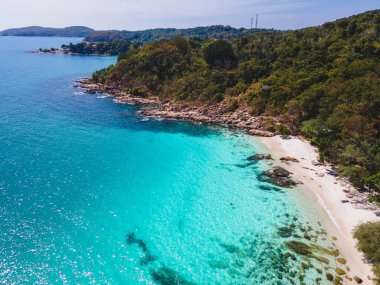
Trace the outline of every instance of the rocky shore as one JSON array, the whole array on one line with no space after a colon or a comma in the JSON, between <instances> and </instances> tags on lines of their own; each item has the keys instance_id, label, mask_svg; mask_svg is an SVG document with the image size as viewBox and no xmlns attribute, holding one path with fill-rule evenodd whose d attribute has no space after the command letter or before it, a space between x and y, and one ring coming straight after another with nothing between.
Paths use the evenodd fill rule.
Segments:
<instances>
[{"instance_id":1,"label":"rocky shore","mask_svg":"<svg viewBox=\"0 0 380 285\"><path fill-rule=\"evenodd\" d=\"M38 54L54 54L73 55L79 55L96 56L112 56L109 54L101 54L97 53L87 54L76 53L61 49L56 48L53 48L49 49L43 49L35 50L31 51L31 53Z\"/></svg>"},{"instance_id":2,"label":"rocky shore","mask_svg":"<svg viewBox=\"0 0 380 285\"><path fill-rule=\"evenodd\" d=\"M227 103L223 102L211 105L196 105L189 107L177 105L168 100L160 100L157 96L144 97L134 96L125 91L121 90L116 86L111 86L92 82L88 77L77 81L75 87L86 89L86 93L92 94L97 93L106 93L114 97L116 102L129 104L140 105L142 106L140 113L145 116L150 117L159 117L176 120L185 120L207 124L214 124L236 129L241 129L251 135L266 137L271 137L277 134L269 130L266 126L267 117L263 116L254 116L250 115L247 109L241 107L231 112L227 111ZM276 119L271 118L276 123Z\"/></svg>"}]
</instances>

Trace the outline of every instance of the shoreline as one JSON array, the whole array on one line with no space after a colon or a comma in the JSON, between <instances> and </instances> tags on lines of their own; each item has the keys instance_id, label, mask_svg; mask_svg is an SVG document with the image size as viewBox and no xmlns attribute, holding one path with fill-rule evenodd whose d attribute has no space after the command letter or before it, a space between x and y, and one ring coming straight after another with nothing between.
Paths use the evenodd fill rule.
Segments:
<instances>
[{"instance_id":1,"label":"shoreline","mask_svg":"<svg viewBox=\"0 0 380 285\"><path fill-rule=\"evenodd\" d=\"M101 54L97 53L89 54L76 53L62 50L63 49L57 49L53 50L49 49L44 49L46 50L36 50L30 51L30 53L37 54L50 54L69 55L73 55L88 56L109 57L113 55L107 54Z\"/></svg>"},{"instance_id":2,"label":"shoreline","mask_svg":"<svg viewBox=\"0 0 380 285\"><path fill-rule=\"evenodd\" d=\"M353 236L353 229L360 224L370 221L380 221L380 217L375 212L380 213L377 206L367 201L365 194L361 194L346 180L335 175L330 165L318 163L319 155L317 149L304 139L293 137L289 139L284 139L266 128L266 121L268 117L256 117L249 114L248 110L243 108L230 112L225 112L226 104L221 103L208 106L175 107L168 101L162 101L157 97L150 96L149 98L134 96L124 91L119 90L117 86L109 86L92 82L88 77L77 81L75 87L86 89L88 94L103 93L110 94L117 103L136 105L141 105L140 114L147 117L158 117L175 120L182 120L214 125L241 130L248 134L256 137L270 152L275 161L274 165L281 166L292 173L292 178L303 183L297 186L308 201L317 206L328 231L336 238L336 246L345 258L350 269L349 275L352 277L357 276L363 280L363 284L373 284L372 266L364 260L363 254L356 249L357 242ZM289 157L296 158L298 162L280 160L281 157ZM358 284L354 281L344 280L352 284ZM276 118L272 118L276 124L280 123Z\"/></svg>"},{"instance_id":3,"label":"shoreline","mask_svg":"<svg viewBox=\"0 0 380 285\"><path fill-rule=\"evenodd\" d=\"M303 183L297 186L303 196L309 201L316 203L321 213L321 217L327 227L328 232L336 238L336 245L346 260L351 270L348 274L352 277L357 276L363 279L363 284L374 284L368 278L369 275L373 280L372 265L366 262L362 254L356 247L357 242L352 233L355 227L362 223L370 221L380 221L380 217L375 214L379 210L377 206L367 201L365 195L360 193L349 183L342 178L332 175L332 170L330 165L317 163L318 159L318 150L309 144L309 142L303 139L294 137L290 139L285 140L278 136L269 138L258 138L261 143L269 150L277 165L281 166L293 173L291 177ZM289 156L296 158L299 162L280 162L280 157Z\"/></svg>"},{"instance_id":4,"label":"shoreline","mask_svg":"<svg viewBox=\"0 0 380 285\"><path fill-rule=\"evenodd\" d=\"M138 114L148 117L161 117L174 120L183 120L207 124L219 125L233 129L239 129L244 131L250 135L265 137L271 137L277 134L266 127L267 120L271 119L273 124L279 124L278 119L265 116L251 116L246 108L242 108L232 111L226 111L228 107L225 102L205 106L195 105L189 107L179 106L175 106L168 100L161 100L155 96L149 96L149 98L134 96L124 91L118 89L118 86L110 86L97 83L92 83L90 78L86 78L76 81L75 87L86 89L88 94L93 94L97 92L109 94L114 97L115 102L124 104L139 105L142 107Z\"/></svg>"}]
</instances>

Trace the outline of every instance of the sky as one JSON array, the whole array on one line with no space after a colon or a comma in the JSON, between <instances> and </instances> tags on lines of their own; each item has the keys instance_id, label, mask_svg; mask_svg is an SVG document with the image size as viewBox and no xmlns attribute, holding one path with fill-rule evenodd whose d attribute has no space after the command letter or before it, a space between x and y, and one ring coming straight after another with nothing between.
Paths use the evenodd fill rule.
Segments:
<instances>
[{"instance_id":1,"label":"sky","mask_svg":"<svg viewBox=\"0 0 380 285\"><path fill-rule=\"evenodd\" d=\"M122 30L140 30L150 28L166 27L183 28L221 24L236 27L250 27L251 18L259 14L258 28L293 29L322 24L325 22L367 11L380 8L380 0L60 0L56 1L48 0L0 0L0 30L11 28L35 25L51 27L62 27L76 25L83 25L99 30L117 29Z\"/></svg>"}]
</instances>

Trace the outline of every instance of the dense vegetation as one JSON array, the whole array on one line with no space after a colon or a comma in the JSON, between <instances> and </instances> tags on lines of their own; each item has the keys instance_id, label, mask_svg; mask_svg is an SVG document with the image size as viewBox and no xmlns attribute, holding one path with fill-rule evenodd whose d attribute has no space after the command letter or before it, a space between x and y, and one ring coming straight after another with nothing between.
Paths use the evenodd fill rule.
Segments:
<instances>
[{"instance_id":1,"label":"dense vegetation","mask_svg":"<svg viewBox=\"0 0 380 285\"><path fill-rule=\"evenodd\" d=\"M264 30L256 29L246 29L242 28L238 29L229 26L215 25L214 26L190 28L186 29L163 28L138 31L99 31L91 34L85 37L85 41L92 42L107 42L117 40L138 41L144 43L164 39L172 39L179 36L188 37L210 38L223 39L231 39L256 33Z\"/></svg>"},{"instance_id":2,"label":"dense vegetation","mask_svg":"<svg viewBox=\"0 0 380 285\"><path fill-rule=\"evenodd\" d=\"M238 29L227 26L212 26L208 27L201 27L186 29L156 29L133 32L127 31L107 31L97 32L90 34L85 37L85 41L77 44L62 45L62 49L67 52L88 55L94 54L105 55L117 55L125 53L131 49L140 47L145 44L154 41L164 39L172 39L181 36L189 38L195 38L199 40L203 40L208 38L221 39L232 39L240 36L253 34L264 30L248 29Z\"/></svg>"},{"instance_id":3,"label":"dense vegetation","mask_svg":"<svg viewBox=\"0 0 380 285\"><path fill-rule=\"evenodd\" d=\"M87 55L117 55L128 52L132 48L137 48L141 46L141 42L132 42L124 40L114 40L116 41L104 42L82 42L75 44L70 43L69 45L62 45L63 52L66 52Z\"/></svg>"},{"instance_id":4,"label":"dense vegetation","mask_svg":"<svg viewBox=\"0 0 380 285\"><path fill-rule=\"evenodd\" d=\"M146 95L153 94L180 103L195 104L211 104L225 100L232 106L230 111L243 106L248 107L252 115L266 115L279 118L287 127L282 127L281 132L301 133L307 136L320 150L322 160L327 159L336 164L340 173L348 177L355 186L372 191L375 199L379 199L380 187L380 52L380 11L376 10L348 18L342 19L319 26L285 33L281 32L264 32L245 37L238 38L232 41L189 39L178 37L172 40L163 40L151 43L121 55L116 65L94 73L93 78L97 82L117 84L122 88L140 91L137 93ZM268 128L272 128L269 121Z\"/></svg>"},{"instance_id":5,"label":"dense vegetation","mask_svg":"<svg viewBox=\"0 0 380 285\"><path fill-rule=\"evenodd\" d=\"M94 30L90 28L81 26L75 26L63 28L49 28L37 26L33 26L29 27L19 28L5 30L0 32L0 36L27 36L56 37L84 37L94 32Z\"/></svg>"},{"instance_id":6,"label":"dense vegetation","mask_svg":"<svg viewBox=\"0 0 380 285\"><path fill-rule=\"evenodd\" d=\"M376 285L380 285L380 222L369 222L371 223L366 223L359 226L355 231L354 236L359 240L358 246L359 250L363 251L366 257L373 265L373 270L376 276L377 276L377 280Z\"/></svg>"}]
</instances>

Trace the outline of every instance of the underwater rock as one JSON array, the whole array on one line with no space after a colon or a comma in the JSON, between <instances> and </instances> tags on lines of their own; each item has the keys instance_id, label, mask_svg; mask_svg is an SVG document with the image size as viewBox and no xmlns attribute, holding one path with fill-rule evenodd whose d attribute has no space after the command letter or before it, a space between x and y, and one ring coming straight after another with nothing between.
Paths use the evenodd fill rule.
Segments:
<instances>
[{"instance_id":1,"label":"underwater rock","mask_svg":"<svg viewBox=\"0 0 380 285\"><path fill-rule=\"evenodd\" d=\"M335 271L338 275L345 275L346 273L343 269L339 268L336 268Z\"/></svg>"},{"instance_id":2,"label":"underwater rock","mask_svg":"<svg viewBox=\"0 0 380 285\"><path fill-rule=\"evenodd\" d=\"M146 265L153 262L157 260L157 256L156 258L153 254L152 256L149 252L149 254L145 254L147 255L143 257L140 259L140 264L142 265Z\"/></svg>"},{"instance_id":3,"label":"underwater rock","mask_svg":"<svg viewBox=\"0 0 380 285\"><path fill-rule=\"evenodd\" d=\"M343 265L347 263L347 261L343 258L337 258L337 260L340 264L344 264Z\"/></svg>"},{"instance_id":4,"label":"underwater rock","mask_svg":"<svg viewBox=\"0 0 380 285\"><path fill-rule=\"evenodd\" d=\"M326 273L326 276L327 280L333 282L334 278L333 274L330 273Z\"/></svg>"},{"instance_id":5,"label":"underwater rock","mask_svg":"<svg viewBox=\"0 0 380 285\"><path fill-rule=\"evenodd\" d=\"M137 240L135 235L136 234L132 232L132 233L127 234L126 239L126 243L129 245L131 245L137 242Z\"/></svg>"},{"instance_id":6,"label":"underwater rock","mask_svg":"<svg viewBox=\"0 0 380 285\"><path fill-rule=\"evenodd\" d=\"M142 239L138 239L135 235L133 232L128 234L127 233L126 240L127 245L137 244L140 248L145 254L145 256L140 259L140 264L142 265L146 265L153 262L158 258L153 255L152 255L146 244Z\"/></svg>"},{"instance_id":7,"label":"underwater rock","mask_svg":"<svg viewBox=\"0 0 380 285\"><path fill-rule=\"evenodd\" d=\"M185 279L175 271L169 268L164 266L157 270L151 270L151 272L150 273L154 281L155 281L159 284L164 285L194 285L194 283L190 282Z\"/></svg>"},{"instance_id":8,"label":"underwater rock","mask_svg":"<svg viewBox=\"0 0 380 285\"><path fill-rule=\"evenodd\" d=\"M313 250L314 250L323 254L332 256L333 257L338 257L339 255L339 250L337 249L331 248L327 248L317 245L313 245Z\"/></svg>"},{"instance_id":9,"label":"underwater rock","mask_svg":"<svg viewBox=\"0 0 380 285\"><path fill-rule=\"evenodd\" d=\"M310 256L310 257L315 259L321 263L328 264L329 264L329 260L327 258L322 256L318 256L313 254L313 255Z\"/></svg>"},{"instance_id":10,"label":"underwater rock","mask_svg":"<svg viewBox=\"0 0 380 285\"><path fill-rule=\"evenodd\" d=\"M234 245L221 243L220 242L220 246L224 248L228 253L241 253L242 251L239 247Z\"/></svg>"},{"instance_id":11,"label":"underwater rock","mask_svg":"<svg viewBox=\"0 0 380 285\"><path fill-rule=\"evenodd\" d=\"M278 192L282 192L284 191L279 188L274 186L260 185L259 184L259 189L266 191L273 191Z\"/></svg>"},{"instance_id":12,"label":"underwater rock","mask_svg":"<svg viewBox=\"0 0 380 285\"><path fill-rule=\"evenodd\" d=\"M148 250L146 244L143 240L139 239L137 242L138 245L145 253L149 251Z\"/></svg>"},{"instance_id":13,"label":"underwater rock","mask_svg":"<svg viewBox=\"0 0 380 285\"><path fill-rule=\"evenodd\" d=\"M344 285L342 284L343 280L340 276L336 276L334 279L334 285Z\"/></svg>"},{"instance_id":14,"label":"underwater rock","mask_svg":"<svg viewBox=\"0 0 380 285\"><path fill-rule=\"evenodd\" d=\"M146 253L150 251L148 249L145 242L141 239L136 238L135 234L133 233L128 233L126 237L126 241L127 245L137 244L142 250L142 251Z\"/></svg>"},{"instance_id":15,"label":"underwater rock","mask_svg":"<svg viewBox=\"0 0 380 285\"><path fill-rule=\"evenodd\" d=\"M280 227L282 228L279 228L277 232L278 232L278 233L281 237L286 238L291 237L293 232L292 228L284 227Z\"/></svg>"},{"instance_id":16,"label":"underwater rock","mask_svg":"<svg viewBox=\"0 0 380 285\"><path fill-rule=\"evenodd\" d=\"M285 243L286 246L293 251L298 254L303 255L309 255L312 253L309 245L306 244L302 242L296 241L289 241Z\"/></svg>"},{"instance_id":17,"label":"underwater rock","mask_svg":"<svg viewBox=\"0 0 380 285\"><path fill-rule=\"evenodd\" d=\"M289 258L293 259L291 260L296 260L296 257L292 254L288 252L287 251L284 255L284 258L288 259Z\"/></svg>"}]
</instances>

